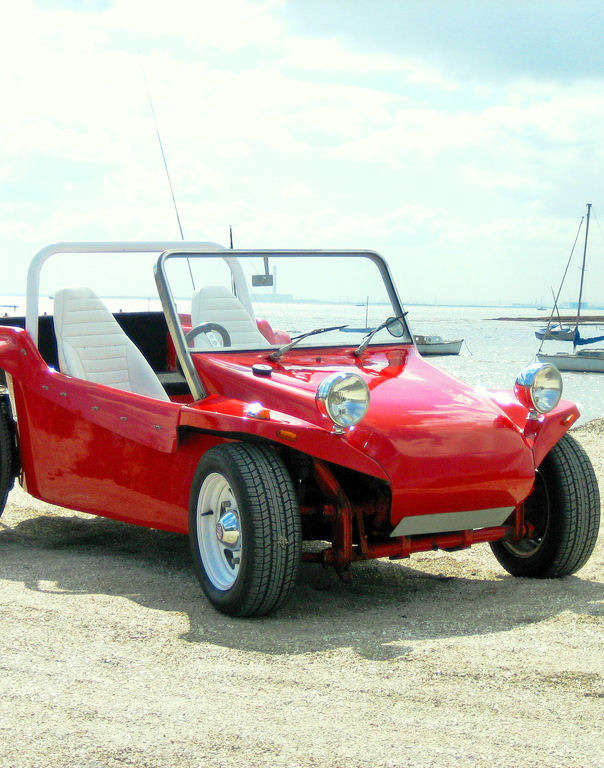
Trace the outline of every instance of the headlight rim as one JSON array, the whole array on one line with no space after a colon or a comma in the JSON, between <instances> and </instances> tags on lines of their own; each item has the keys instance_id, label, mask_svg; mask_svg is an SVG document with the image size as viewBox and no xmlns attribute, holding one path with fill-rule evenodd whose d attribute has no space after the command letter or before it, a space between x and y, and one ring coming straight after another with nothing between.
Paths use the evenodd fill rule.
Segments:
<instances>
[{"instance_id":1,"label":"headlight rim","mask_svg":"<svg viewBox=\"0 0 604 768\"><path fill-rule=\"evenodd\" d=\"M557 367L551 363L535 361L520 372L516 378L514 388L514 392L518 400L534 414L543 415L549 413L555 409L561 400L563 389L563 382L561 374ZM540 398L536 392L536 387L538 376L547 373L555 373L555 378L558 384L557 391L557 398L554 394L554 403L545 402ZM552 391L557 388L550 387L549 390Z\"/></svg>"},{"instance_id":2,"label":"headlight rim","mask_svg":"<svg viewBox=\"0 0 604 768\"><path fill-rule=\"evenodd\" d=\"M360 423L366 415L369 407L370 399L370 393L366 382L359 374L351 372L339 371L328 375L319 383L316 393L315 398L319 412L333 423L335 431L342 432ZM365 393L365 405L362 414L356 420L345 422L337 417L329 403L329 398L333 391L334 386L339 383L351 379L353 379L360 383Z\"/></svg>"}]
</instances>

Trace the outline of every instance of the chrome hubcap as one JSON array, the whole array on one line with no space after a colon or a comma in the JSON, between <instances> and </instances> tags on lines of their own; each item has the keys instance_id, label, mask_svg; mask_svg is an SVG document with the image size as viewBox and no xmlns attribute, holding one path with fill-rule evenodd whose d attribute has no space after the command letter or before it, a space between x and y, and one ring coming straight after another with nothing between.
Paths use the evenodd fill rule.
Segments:
<instances>
[{"instance_id":1,"label":"chrome hubcap","mask_svg":"<svg viewBox=\"0 0 604 768\"><path fill-rule=\"evenodd\" d=\"M216 538L226 547L233 549L237 549L240 537L239 520L236 514L231 511L222 512L219 520L216 525Z\"/></svg>"},{"instance_id":2,"label":"chrome hubcap","mask_svg":"<svg viewBox=\"0 0 604 768\"><path fill-rule=\"evenodd\" d=\"M204 568L209 579L216 588L225 591L232 587L237 578L241 561L242 547L242 536L237 501L226 478L218 473L212 473L205 478L199 493L197 508L197 541Z\"/></svg>"}]
</instances>

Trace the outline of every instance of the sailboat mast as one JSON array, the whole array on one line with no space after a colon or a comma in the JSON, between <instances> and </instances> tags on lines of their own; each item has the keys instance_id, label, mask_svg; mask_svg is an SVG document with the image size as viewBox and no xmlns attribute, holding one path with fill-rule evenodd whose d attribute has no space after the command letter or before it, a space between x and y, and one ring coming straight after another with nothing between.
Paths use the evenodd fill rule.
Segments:
<instances>
[{"instance_id":1,"label":"sailboat mast","mask_svg":"<svg viewBox=\"0 0 604 768\"><path fill-rule=\"evenodd\" d=\"M581 308L584 278L586 259L588 236L589 228L591 203L587 203L586 228L586 232L585 236L583 258L581 272L581 276L579 296L577 310L575 337L575 347L576 345L576 335L578 331L579 321Z\"/></svg>"}]
</instances>

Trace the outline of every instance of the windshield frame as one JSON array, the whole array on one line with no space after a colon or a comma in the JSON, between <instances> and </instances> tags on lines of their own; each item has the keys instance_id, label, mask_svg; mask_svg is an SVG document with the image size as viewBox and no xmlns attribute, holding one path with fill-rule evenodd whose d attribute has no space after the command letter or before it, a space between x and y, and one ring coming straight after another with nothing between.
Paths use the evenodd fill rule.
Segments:
<instances>
[{"instance_id":1,"label":"windshield frame","mask_svg":"<svg viewBox=\"0 0 604 768\"><path fill-rule=\"evenodd\" d=\"M380 273L393 309L393 313L403 324L405 334L397 341L402 344L414 343L405 317L406 313L400 299L387 263L381 255L374 251L367 250L263 249L222 249L210 250L206 247L185 247L169 249L160 254L154 266L154 274L159 296L176 352L194 399L203 399L207 394L198 374L191 354L196 351L188 347L166 272L166 264L170 259L203 258L222 258L231 270L238 297L244 304L250 301L247 287L243 281L243 274L237 258L273 258L290 257L319 258L326 257L349 258L367 258L375 264ZM239 270L241 281L237 282Z\"/></svg>"}]
</instances>

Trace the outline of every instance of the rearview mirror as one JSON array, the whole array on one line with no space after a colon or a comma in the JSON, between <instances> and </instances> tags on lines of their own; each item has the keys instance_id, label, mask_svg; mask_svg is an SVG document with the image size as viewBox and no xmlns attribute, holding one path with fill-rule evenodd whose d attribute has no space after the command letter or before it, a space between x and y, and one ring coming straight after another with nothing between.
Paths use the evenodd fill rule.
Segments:
<instances>
[{"instance_id":1,"label":"rearview mirror","mask_svg":"<svg viewBox=\"0 0 604 768\"><path fill-rule=\"evenodd\" d=\"M252 286L273 286L273 275L269 274L253 274L252 277Z\"/></svg>"},{"instance_id":2,"label":"rearview mirror","mask_svg":"<svg viewBox=\"0 0 604 768\"><path fill-rule=\"evenodd\" d=\"M252 286L273 286L273 276L269 270L269 263L268 256L263 256L264 268L264 274L256 274L252 275Z\"/></svg>"}]
</instances>

